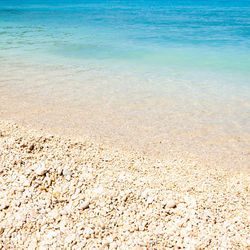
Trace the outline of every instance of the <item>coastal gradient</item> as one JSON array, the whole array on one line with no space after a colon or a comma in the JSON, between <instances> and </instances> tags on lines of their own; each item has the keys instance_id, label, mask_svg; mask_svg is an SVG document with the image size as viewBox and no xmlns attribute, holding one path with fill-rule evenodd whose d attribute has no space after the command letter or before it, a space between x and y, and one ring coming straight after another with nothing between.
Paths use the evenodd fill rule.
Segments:
<instances>
[{"instance_id":1,"label":"coastal gradient","mask_svg":"<svg viewBox=\"0 0 250 250\"><path fill-rule=\"evenodd\" d=\"M72 134L76 136L89 136L108 143L161 157L191 157L215 164L238 167L249 167L250 93L250 17L250 5L248 1L153 1L25 1L10 0L0 2L0 91L1 117L64 134Z\"/></svg>"}]
</instances>

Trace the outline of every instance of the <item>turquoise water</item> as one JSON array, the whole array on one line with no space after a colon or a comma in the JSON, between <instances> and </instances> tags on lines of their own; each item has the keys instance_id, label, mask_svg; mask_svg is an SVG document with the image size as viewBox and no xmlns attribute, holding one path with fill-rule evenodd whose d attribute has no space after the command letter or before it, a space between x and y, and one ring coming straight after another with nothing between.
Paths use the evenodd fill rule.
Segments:
<instances>
[{"instance_id":1,"label":"turquoise water","mask_svg":"<svg viewBox=\"0 0 250 250\"><path fill-rule=\"evenodd\" d=\"M179 131L186 131L190 142L196 138L201 138L197 145L211 139L218 141L215 135L232 136L239 135L245 138L249 135L250 117L250 1L246 0L215 0L211 1L195 0L149 0L131 1L115 0L111 1L81 0L63 1L1 0L0 5L0 90L5 94L9 91L24 95L26 100L34 96L42 98L43 104L50 103L70 106L74 112L92 112L90 119L95 120L95 126L111 126L112 133L121 134L129 134L131 130L118 130L119 125L131 121L130 128L136 128L137 132L131 134L129 138L137 138L143 134L151 142L155 138L174 137L173 141L180 141L187 149L192 147L186 143L184 137L178 138ZM205 127L210 129L207 137L191 131ZM250 148L244 139L238 152L245 152ZM121 122L117 125L113 121L119 117ZM146 133L145 122L148 130L153 131L151 135ZM223 151L229 145L223 143ZM86 118L79 119L79 125ZM88 125L93 132L94 126ZM106 118L100 119L101 114ZM139 129L143 127L143 132Z\"/></svg>"},{"instance_id":2,"label":"turquoise water","mask_svg":"<svg viewBox=\"0 0 250 250\"><path fill-rule=\"evenodd\" d=\"M60 60L71 61L75 60L79 63L85 64L90 63L105 64L124 67L129 66L148 70L157 69L165 70L217 72L247 76L249 81L250 69L250 1L243 0L237 1L196 1L190 0L182 1L165 0L161 1L44 1L0 1L0 49L2 56L17 54L21 57L41 57L52 56Z\"/></svg>"}]
</instances>

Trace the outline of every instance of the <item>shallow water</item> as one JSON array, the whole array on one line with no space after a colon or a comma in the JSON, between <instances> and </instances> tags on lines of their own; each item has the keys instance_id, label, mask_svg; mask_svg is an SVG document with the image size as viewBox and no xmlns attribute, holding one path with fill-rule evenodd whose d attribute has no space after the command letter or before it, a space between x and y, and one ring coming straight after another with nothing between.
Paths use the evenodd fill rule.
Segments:
<instances>
[{"instance_id":1,"label":"shallow water","mask_svg":"<svg viewBox=\"0 0 250 250\"><path fill-rule=\"evenodd\" d=\"M0 91L1 117L17 120L30 125L77 136L87 135L112 144L149 153L161 157L187 157L197 159L209 164L225 165L231 167L249 167L250 157L250 16L250 3L246 1L214 1L210 4L206 1L112 1L54 1L11 1L0 2Z\"/></svg>"}]
</instances>

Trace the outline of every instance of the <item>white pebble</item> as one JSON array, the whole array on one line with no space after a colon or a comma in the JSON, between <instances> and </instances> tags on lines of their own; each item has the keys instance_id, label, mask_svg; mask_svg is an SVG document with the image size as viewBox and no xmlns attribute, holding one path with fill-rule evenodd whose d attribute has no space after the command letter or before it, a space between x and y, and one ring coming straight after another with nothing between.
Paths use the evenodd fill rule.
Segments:
<instances>
[{"instance_id":1,"label":"white pebble","mask_svg":"<svg viewBox=\"0 0 250 250\"><path fill-rule=\"evenodd\" d=\"M83 201L85 202L81 202L79 206L79 209L83 209L83 210L89 207L90 202L88 201Z\"/></svg>"},{"instance_id":2,"label":"white pebble","mask_svg":"<svg viewBox=\"0 0 250 250\"><path fill-rule=\"evenodd\" d=\"M38 167L35 171L35 173L39 176L41 176L47 173L48 171L48 170L45 166L42 166Z\"/></svg>"},{"instance_id":3,"label":"white pebble","mask_svg":"<svg viewBox=\"0 0 250 250\"><path fill-rule=\"evenodd\" d=\"M64 176L71 176L72 174L69 170L65 169L64 169L62 173L63 173Z\"/></svg>"},{"instance_id":4,"label":"white pebble","mask_svg":"<svg viewBox=\"0 0 250 250\"><path fill-rule=\"evenodd\" d=\"M170 208L175 208L176 206L176 202L173 200L169 200L165 202L165 207Z\"/></svg>"}]
</instances>

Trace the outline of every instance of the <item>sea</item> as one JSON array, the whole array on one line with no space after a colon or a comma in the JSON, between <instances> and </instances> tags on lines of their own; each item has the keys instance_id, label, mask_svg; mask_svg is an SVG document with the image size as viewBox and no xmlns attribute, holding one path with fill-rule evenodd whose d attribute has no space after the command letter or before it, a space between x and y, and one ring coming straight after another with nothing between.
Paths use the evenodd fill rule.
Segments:
<instances>
[{"instance_id":1,"label":"sea","mask_svg":"<svg viewBox=\"0 0 250 250\"><path fill-rule=\"evenodd\" d=\"M188 159L210 165L241 169L250 167L250 0L244 0L125 0L0 0L0 118L12 120L23 124L48 130L57 133L81 138L88 137L98 142L159 158Z\"/></svg>"}]
</instances>

